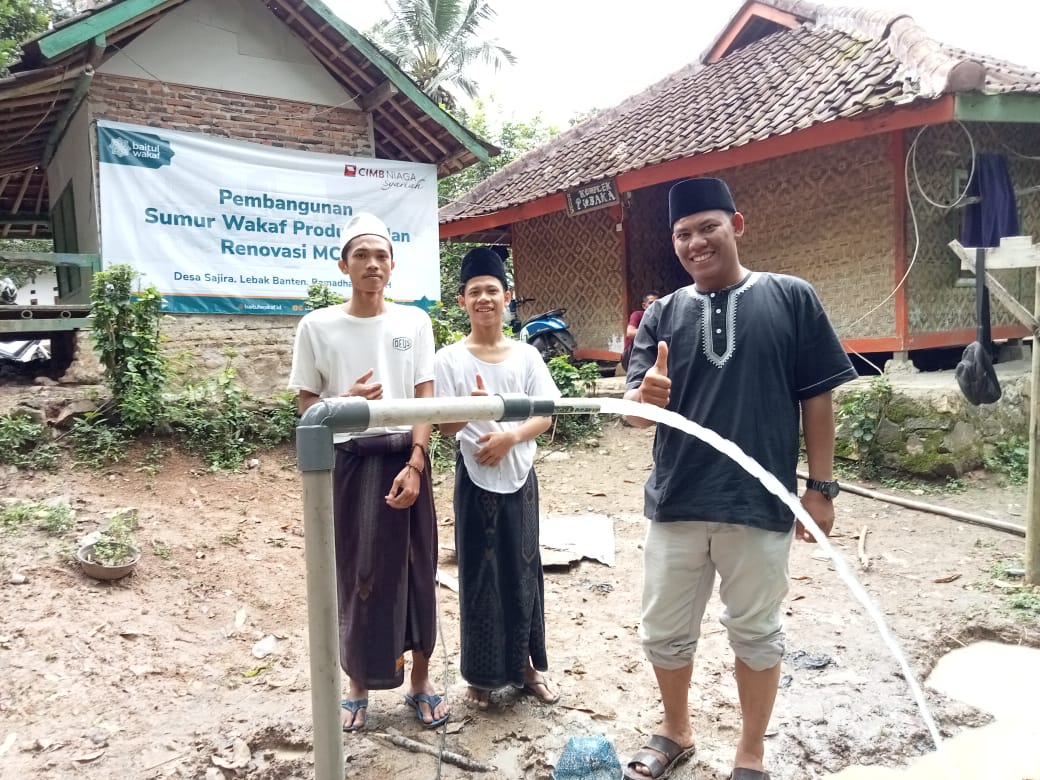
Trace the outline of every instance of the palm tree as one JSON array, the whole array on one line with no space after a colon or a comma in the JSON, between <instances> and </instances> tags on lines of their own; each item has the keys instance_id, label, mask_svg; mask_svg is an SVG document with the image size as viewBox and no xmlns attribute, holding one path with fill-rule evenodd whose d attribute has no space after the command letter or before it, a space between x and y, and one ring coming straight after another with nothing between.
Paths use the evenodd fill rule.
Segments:
<instances>
[{"instance_id":1,"label":"palm tree","mask_svg":"<svg viewBox=\"0 0 1040 780\"><path fill-rule=\"evenodd\" d=\"M495 17L495 11L483 0L388 0L386 4L391 16L373 27L369 34L396 63L416 81L422 90L449 109L457 108L457 91L472 99L477 96L477 84L468 74L474 64L483 63L497 70L505 62L513 65L516 59L510 51L489 40L477 40L479 26Z\"/></svg>"}]
</instances>

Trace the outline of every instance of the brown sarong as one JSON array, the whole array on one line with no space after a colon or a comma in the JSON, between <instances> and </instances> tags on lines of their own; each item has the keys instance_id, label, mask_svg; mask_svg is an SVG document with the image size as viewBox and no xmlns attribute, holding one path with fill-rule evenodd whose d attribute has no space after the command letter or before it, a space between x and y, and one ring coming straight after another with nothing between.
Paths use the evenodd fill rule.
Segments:
<instances>
[{"instance_id":1,"label":"brown sarong","mask_svg":"<svg viewBox=\"0 0 1040 780\"><path fill-rule=\"evenodd\" d=\"M420 493L412 507L402 510L389 507L384 499L411 452L411 433L360 438L336 445L334 504L341 667L350 678L370 691L400 687L404 680L404 651L417 650L430 658L436 642L435 576L437 557L437 529L428 458L420 479Z\"/></svg>"}]
</instances>

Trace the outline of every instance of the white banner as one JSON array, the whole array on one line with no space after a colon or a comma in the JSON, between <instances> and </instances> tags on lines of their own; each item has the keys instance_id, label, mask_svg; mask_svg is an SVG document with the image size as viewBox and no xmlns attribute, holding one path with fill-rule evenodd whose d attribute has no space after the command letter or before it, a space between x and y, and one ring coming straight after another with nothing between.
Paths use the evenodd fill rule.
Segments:
<instances>
[{"instance_id":1,"label":"white banner","mask_svg":"<svg viewBox=\"0 0 1040 780\"><path fill-rule=\"evenodd\" d=\"M164 310L177 313L301 314L309 285L321 281L345 298L350 298L350 279L337 268L340 226L354 213L370 211L385 221L394 240L395 267L385 294L396 301L430 304L439 299L439 250L436 169L434 165L294 151L192 133L98 121L98 138L102 265L128 264L142 274L141 285L158 287L167 302Z\"/></svg>"}]
</instances>

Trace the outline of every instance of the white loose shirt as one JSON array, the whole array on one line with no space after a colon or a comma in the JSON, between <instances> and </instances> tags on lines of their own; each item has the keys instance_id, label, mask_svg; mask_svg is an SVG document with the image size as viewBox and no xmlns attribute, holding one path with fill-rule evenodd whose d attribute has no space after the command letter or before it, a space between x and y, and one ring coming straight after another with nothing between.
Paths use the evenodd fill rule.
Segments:
<instances>
[{"instance_id":1,"label":"white loose shirt","mask_svg":"<svg viewBox=\"0 0 1040 780\"><path fill-rule=\"evenodd\" d=\"M294 391L306 390L323 398L340 396L349 390L356 381L371 369L375 371L368 383L381 382L384 399L415 398L415 386L434 379L434 342L431 322L428 315L418 307L387 302L385 313L372 317L359 317L348 314L340 304L310 312L301 319L296 332L291 371L288 387ZM411 430L410 425L385 428L373 428L361 433L338 433L333 436L336 443L356 438Z\"/></svg>"},{"instance_id":2,"label":"white loose shirt","mask_svg":"<svg viewBox=\"0 0 1040 780\"><path fill-rule=\"evenodd\" d=\"M467 397L476 387L476 373L480 373L489 396L499 393L524 393L530 396L558 398L560 394L539 352L533 346L520 342L514 342L509 356L500 363L487 363L475 357L462 341L440 348L435 357L436 372L435 393L436 397ZM521 442L514 446L497 466L483 466L477 462L476 452L482 445L476 441L487 433L510 430L519 426L521 422L474 421L468 423L456 436L469 475L474 484L487 491L503 494L514 493L523 486L534 463L536 444L534 440Z\"/></svg>"}]
</instances>

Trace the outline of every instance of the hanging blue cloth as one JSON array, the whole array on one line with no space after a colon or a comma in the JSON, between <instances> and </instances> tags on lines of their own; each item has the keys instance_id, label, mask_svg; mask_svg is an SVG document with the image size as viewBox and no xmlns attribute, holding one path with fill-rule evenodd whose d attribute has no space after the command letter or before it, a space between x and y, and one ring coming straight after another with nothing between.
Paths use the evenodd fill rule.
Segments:
<instances>
[{"instance_id":1,"label":"hanging blue cloth","mask_svg":"<svg viewBox=\"0 0 1040 780\"><path fill-rule=\"evenodd\" d=\"M976 157L975 171L969 186L968 195L980 198L980 202L971 204L965 208L962 230L961 245L968 247L999 247L1001 237L1020 235L1020 225L1015 192L1006 156L998 153L981 153Z\"/></svg>"}]
</instances>

